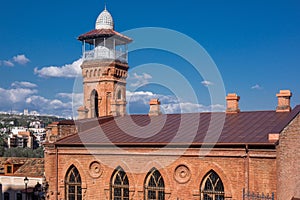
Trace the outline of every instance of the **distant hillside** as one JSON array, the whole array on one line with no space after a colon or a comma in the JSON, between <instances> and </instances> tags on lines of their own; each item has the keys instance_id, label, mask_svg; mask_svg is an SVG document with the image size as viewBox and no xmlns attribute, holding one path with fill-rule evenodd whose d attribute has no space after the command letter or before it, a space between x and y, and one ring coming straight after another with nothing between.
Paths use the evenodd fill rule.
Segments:
<instances>
[{"instance_id":1,"label":"distant hillside","mask_svg":"<svg viewBox=\"0 0 300 200\"><path fill-rule=\"evenodd\" d=\"M55 116L40 116L26 115L8 114L0 114L0 127L15 126L19 126L28 127L30 123L30 122L37 121L38 121L44 124L45 126L45 127L49 124L55 121L60 121L65 119L63 118L59 118Z\"/></svg>"}]
</instances>

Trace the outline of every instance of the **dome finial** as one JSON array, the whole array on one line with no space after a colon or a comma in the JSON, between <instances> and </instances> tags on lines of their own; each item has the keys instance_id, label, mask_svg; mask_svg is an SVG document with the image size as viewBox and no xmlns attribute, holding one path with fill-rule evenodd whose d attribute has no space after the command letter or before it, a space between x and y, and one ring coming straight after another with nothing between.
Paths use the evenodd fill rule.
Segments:
<instances>
[{"instance_id":1,"label":"dome finial","mask_svg":"<svg viewBox=\"0 0 300 200\"><path fill-rule=\"evenodd\" d=\"M96 22L95 28L98 29L114 29L114 25L112 16L111 15L108 11L106 7L106 2L105 5L104 9L100 14L97 19Z\"/></svg>"}]
</instances>

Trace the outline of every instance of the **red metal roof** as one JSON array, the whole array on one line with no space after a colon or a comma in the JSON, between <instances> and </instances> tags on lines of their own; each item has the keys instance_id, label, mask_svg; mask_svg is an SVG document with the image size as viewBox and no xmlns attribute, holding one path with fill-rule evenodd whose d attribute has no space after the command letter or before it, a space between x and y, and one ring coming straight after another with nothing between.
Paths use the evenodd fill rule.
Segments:
<instances>
[{"instance_id":1,"label":"red metal roof","mask_svg":"<svg viewBox=\"0 0 300 200\"><path fill-rule=\"evenodd\" d=\"M278 133L300 112L300 106L298 106L291 112L261 111L240 112L235 114L215 113L200 113L178 114L172 114L155 116L141 115L130 115L122 117L105 117L106 120L101 122L96 119L92 120L78 121L81 131L77 134L67 137L57 141L55 145L148 145L165 145L169 144L180 145L191 145L212 144L216 143L220 145L241 144L271 144L268 139L268 133Z\"/></svg>"},{"instance_id":2,"label":"red metal roof","mask_svg":"<svg viewBox=\"0 0 300 200\"><path fill-rule=\"evenodd\" d=\"M96 29L88 32L79 36L78 39L78 40L82 41L84 40L88 40L105 37L114 37L120 41L120 43L128 43L132 42L132 39L115 31L111 29Z\"/></svg>"},{"instance_id":3,"label":"red metal roof","mask_svg":"<svg viewBox=\"0 0 300 200\"><path fill-rule=\"evenodd\" d=\"M74 120L62 120L58 122L58 125L75 125Z\"/></svg>"}]
</instances>

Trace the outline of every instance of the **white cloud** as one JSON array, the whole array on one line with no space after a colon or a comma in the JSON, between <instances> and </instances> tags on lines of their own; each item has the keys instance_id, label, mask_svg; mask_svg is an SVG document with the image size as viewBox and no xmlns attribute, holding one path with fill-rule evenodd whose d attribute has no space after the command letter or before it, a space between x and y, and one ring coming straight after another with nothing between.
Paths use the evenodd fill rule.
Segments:
<instances>
[{"instance_id":1,"label":"white cloud","mask_svg":"<svg viewBox=\"0 0 300 200\"><path fill-rule=\"evenodd\" d=\"M16 81L11 84L11 88L6 89L4 88L0 88L0 111L9 112L12 110L18 111L20 114L25 109L32 111L34 110L41 114L53 115L60 116L68 118L71 118L73 114L73 108L77 109L82 103L83 95L79 93L78 94L74 93L75 94L69 93L60 93L56 95L54 99L49 99L39 95L37 88L36 90L37 85L33 83L22 81L24 82L20 82Z\"/></svg>"},{"instance_id":2,"label":"white cloud","mask_svg":"<svg viewBox=\"0 0 300 200\"><path fill-rule=\"evenodd\" d=\"M136 73L135 73L131 76L129 76L128 80L130 83L131 81L130 86L135 87L137 87L142 86L147 84L152 77L150 74L144 73L140 75Z\"/></svg>"},{"instance_id":3,"label":"white cloud","mask_svg":"<svg viewBox=\"0 0 300 200\"><path fill-rule=\"evenodd\" d=\"M64 102L62 100L56 99L48 99L44 97L36 95L34 95L29 97L25 99L26 105L27 107L32 108L38 111L39 113L44 114L48 114L66 117L68 118L72 117L72 101Z\"/></svg>"},{"instance_id":4,"label":"white cloud","mask_svg":"<svg viewBox=\"0 0 300 200\"><path fill-rule=\"evenodd\" d=\"M214 84L212 83L214 82L207 81L209 80L205 80L201 82L201 84L207 87Z\"/></svg>"},{"instance_id":5,"label":"white cloud","mask_svg":"<svg viewBox=\"0 0 300 200\"><path fill-rule=\"evenodd\" d=\"M0 66L2 65L11 67L15 66L15 64L25 65L26 64L31 61L23 54L20 55L14 56L12 56L14 57L9 60L0 60Z\"/></svg>"},{"instance_id":6,"label":"white cloud","mask_svg":"<svg viewBox=\"0 0 300 200\"><path fill-rule=\"evenodd\" d=\"M149 99L156 98L157 98L157 95L153 94L152 92L146 91L147 92L142 91L138 91L134 92L126 91L126 97L128 101L133 102L143 102L145 104L151 100Z\"/></svg>"},{"instance_id":7,"label":"white cloud","mask_svg":"<svg viewBox=\"0 0 300 200\"><path fill-rule=\"evenodd\" d=\"M24 88L12 88L8 89L0 88L0 103L1 101L0 108L2 110L8 110L13 107L15 109L22 109L26 98L38 92L36 89Z\"/></svg>"},{"instance_id":8,"label":"white cloud","mask_svg":"<svg viewBox=\"0 0 300 200\"><path fill-rule=\"evenodd\" d=\"M184 113L205 112L221 112L225 111L225 106L219 104L206 106L198 103L194 103L178 99L177 97L169 95L155 94L151 92L147 91L138 91L134 92L126 91L127 99L127 100L131 105L133 103L132 107L133 106L144 106L145 110L149 107L149 103L150 99L154 98L158 98L160 100L161 104L161 108L163 112L167 114L176 113Z\"/></svg>"},{"instance_id":9,"label":"white cloud","mask_svg":"<svg viewBox=\"0 0 300 200\"><path fill-rule=\"evenodd\" d=\"M72 102L73 109L77 110L79 107L79 106L83 105L83 93L58 93L56 96L59 98L64 99L69 101L73 101Z\"/></svg>"},{"instance_id":10,"label":"white cloud","mask_svg":"<svg viewBox=\"0 0 300 200\"><path fill-rule=\"evenodd\" d=\"M264 88L259 85L259 84L255 84L255 85L251 87L251 89L260 90Z\"/></svg>"},{"instance_id":11,"label":"white cloud","mask_svg":"<svg viewBox=\"0 0 300 200\"><path fill-rule=\"evenodd\" d=\"M161 105L161 106L165 113L169 114L174 113L186 113L205 112L223 112L225 109L226 108L222 105L218 105L220 104L206 106L201 104L194 103L188 102L178 102L176 103L165 103Z\"/></svg>"},{"instance_id":12,"label":"white cloud","mask_svg":"<svg viewBox=\"0 0 300 200\"><path fill-rule=\"evenodd\" d=\"M36 88L37 86L36 84L29 82L24 81L18 82L20 81L16 81L12 83L11 86L11 87L20 88Z\"/></svg>"},{"instance_id":13,"label":"white cloud","mask_svg":"<svg viewBox=\"0 0 300 200\"><path fill-rule=\"evenodd\" d=\"M13 64L12 62L8 60L4 60L3 62L4 66L14 67L12 66L14 66L14 62Z\"/></svg>"},{"instance_id":14,"label":"white cloud","mask_svg":"<svg viewBox=\"0 0 300 200\"><path fill-rule=\"evenodd\" d=\"M27 63L31 61L27 58L26 57L23 53L22 55L18 55L13 57L13 61L16 63L23 65L27 64Z\"/></svg>"},{"instance_id":15,"label":"white cloud","mask_svg":"<svg viewBox=\"0 0 300 200\"><path fill-rule=\"evenodd\" d=\"M81 74L81 70L80 66L81 66L83 60L81 59L75 61L71 64L67 64L63 66L54 66L44 67L41 69L36 68L34 69L34 73L41 77L59 77L72 78L76 77Z\"/></svg>"}]
</instances>

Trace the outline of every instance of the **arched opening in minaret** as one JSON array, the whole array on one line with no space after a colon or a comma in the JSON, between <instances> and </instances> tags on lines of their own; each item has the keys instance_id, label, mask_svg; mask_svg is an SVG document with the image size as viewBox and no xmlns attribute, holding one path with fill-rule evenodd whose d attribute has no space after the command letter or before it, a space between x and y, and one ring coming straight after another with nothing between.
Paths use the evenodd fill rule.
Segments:
<instances>
[{"instance_id":1,"label":"arched opening in minaret","mask_svg":"<svg viewBox=\"0 0 300 200\"><path fill-rule=\"evenodd\" d=\"M99 111L98 98L99 100L98 96L98 92L95 90L93 90L91 94L91 99L90 97L91 103L91 117L99 117Z\"/></svg>"},{"instance_id":2,"label":"arched opening in minaret","mask_svg":"<svg viewBox=\"0 0 300 200\"><path fill-rule=\"evenodd\" d=\"M122 99L122 95L121 90L118 90L117 94L117 98L118 100Z\"/></svg>"},{"instance_id":3,"label":"arched opening in minaret","mask_svg":"<svg viewBox=\"0 0 300 200\"><path fill-rule=\"evenodd\" d=\"M110 105L111 101L111 93L109 92L107 92L106 97L106 116L111 114L111 109Z\"/></svg>"}]
</instances>

